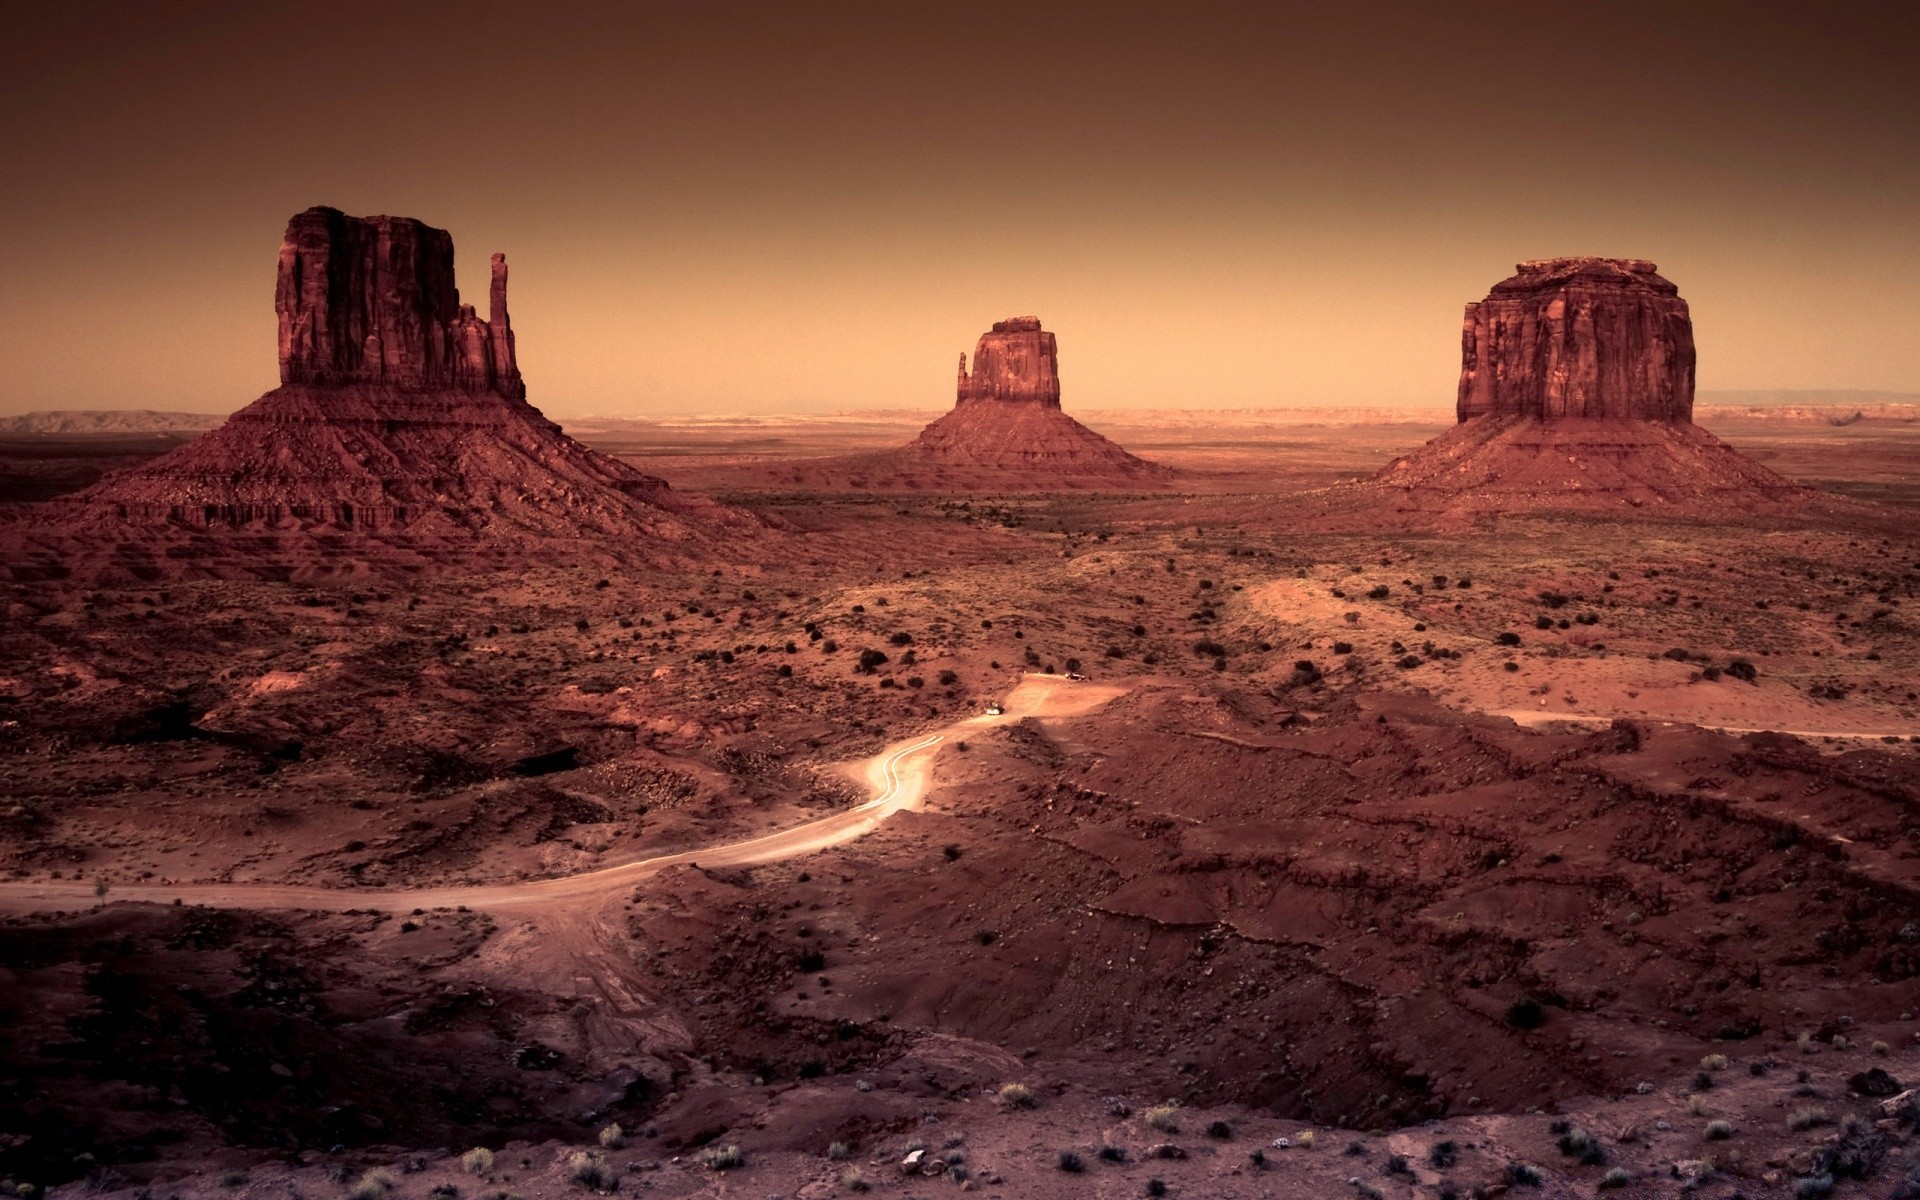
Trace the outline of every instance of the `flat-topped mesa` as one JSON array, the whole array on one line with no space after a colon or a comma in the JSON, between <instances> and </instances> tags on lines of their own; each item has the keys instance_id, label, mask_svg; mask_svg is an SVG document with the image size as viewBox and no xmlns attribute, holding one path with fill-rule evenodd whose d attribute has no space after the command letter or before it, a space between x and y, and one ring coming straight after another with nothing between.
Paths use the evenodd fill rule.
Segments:
<instances>
[{"instance_id":1,"label":"flat-topped mesa","mask_svg":"<svg viewBox=\"0 0 1920 1200\"><path fill-rule=\"evenodd\" d=\"M525 388L516 363L507 306L507 269L504 255L492 255L489 317L482 320L471 305L462 304L455 284L453 243L449 234L415 219L385 216L351 217L331 208L314 207L291 218L280 250L275 302L279 323L279 358L282 383L321 386L376 385L412 391L494 392L512 399L525 399Z\"/></svg>"},{"instance_id":2,"label":"flat-topped mesa","mask_svg":"<svg viewBox=\"0 0 1920 1200\"><path fill-rule=\"evenodd\" d=\"M1035 403L1055 409L1061 407L1055 335L1042 330L1038 317L1024 316L995 322L991 330L980 337L973 355L972 372L968 373L965 353L961 355L957 387L957 405L982 400Z\"/></svg>"},{"instance_id":3,"label":"flat-topped mesa","mask_svg":"<svg viewBox=\"0 0 1920 1200\"><path fill-rule=\"evenodd\" d=\"M1466 305L1457 411L1459 421L1485 416L1520 416L1543 420L1582 418L1691 421L1695 378L1695 351L1688 307L1673 283L1659 276L1652 261L1585 256L1534 260L1517 264L1515 275L1495 285L1485 300Z\"/></svg>"}]
</instances>

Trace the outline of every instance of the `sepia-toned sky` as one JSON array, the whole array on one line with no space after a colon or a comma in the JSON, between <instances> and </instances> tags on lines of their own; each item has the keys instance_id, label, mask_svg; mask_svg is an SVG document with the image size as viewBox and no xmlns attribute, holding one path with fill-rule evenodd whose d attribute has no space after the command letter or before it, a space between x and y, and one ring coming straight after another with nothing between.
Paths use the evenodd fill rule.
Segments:
<instances>
[{"instance_id":1,"label":"sepia-toned sky","mask_svg":"<svg viewBox=\"0 0 1920 1200\"><path fill-rule=\"evenodd\" d=\"M1457 379L1461 309L1525 258L1588 253L1653 258L1693 306L1703 389L1850 388L1920 391L1920 9L1912 3L1316 3L647 3L102 3L14 11L0 45L0 413L47 408L235 409L274 384L274 257L288 215L315 204L418 217L453 232L466 295L484 300L487 254L507 252L521 360L533 401L554 415L815 411L950 404L955 356L995 319L1033 312L1058 334L1065 406L1450 405Z\"/></svg>"}]
</instances>

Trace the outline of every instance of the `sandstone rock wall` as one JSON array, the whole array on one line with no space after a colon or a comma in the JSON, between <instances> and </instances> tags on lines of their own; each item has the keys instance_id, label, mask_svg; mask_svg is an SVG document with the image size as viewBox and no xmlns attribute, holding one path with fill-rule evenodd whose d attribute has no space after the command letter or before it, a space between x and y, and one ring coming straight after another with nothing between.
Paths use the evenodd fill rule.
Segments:
<instances>
[{"instance_id":1,"label":"sandstone rock wall","mask_svg":"<svg viewBox=\"0 0 1920 1200\"><path fill-rule=\"evenodd\" d=\"M331 208L315 207L291 218L280 252L274 305L279 319L279 357L282 383L321 386L377 385L404 389L491 392L522 400L526 392L517 366L507 308L507 268L503 254L492 257L489 318L483 319L460 299L454 280L454 250L450 234L414 219L383 216L351 217Z\"/></svg>"},{"instance_id":2,"label":"sandstone rock wall","mask_svg":"<svg viewBox=\"0 0 1920 1200\"><path fill-rule=\"evenodd\" d=\"M1466 307L1457 413L1460 421L1482 416L1522 416L1545 420L1565 418L1643 419L1690 423L1694 391L1695 353L1688 307L1673 284L1657 274L1655 264L1643 260L1576 257L1518 263L1516 275L1494 286L1487 298Z\"/></svg>"},{"instance_id":3,"label":"sandstone rock wall","mask_svg":"<svg viewBox=\"0 0 1920 1200\"><path fill-rule=\"evenodd\" d=\"M983 400L1037 403L1055 409L1061 407L1055 336L1042 330L1038 317L1024 316L997 322L977 341L971 373L967 370L966 356L962 353L957 386L957 404Z\"/></svg>"}]
</instances>

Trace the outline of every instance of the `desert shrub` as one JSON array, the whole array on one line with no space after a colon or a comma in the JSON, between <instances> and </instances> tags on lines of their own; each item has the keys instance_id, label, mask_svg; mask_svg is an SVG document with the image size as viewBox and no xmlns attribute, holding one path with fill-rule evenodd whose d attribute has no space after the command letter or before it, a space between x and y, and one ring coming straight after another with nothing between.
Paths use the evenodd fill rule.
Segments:
<instances>
[{"instance_id":1,"label":"desert shrub","mask_svg":"<svg viewBox=\"0 0 1920 1200\"><path fill-rule=\"evenodd\" d=\"M1625 1168L1616 1166L1608 1170L1599 1183L1599 1188L1605 1190L1615 1189L1627 1186L1632 1180L1632 1176Z\"/></svg>"},{"instance_id":2,"label":"desert shrub","mask_svg":"<svg viewBox=\"0 0 1920 1200\"><path fill-rule=\"evenodd\" d=\"M962 848L957 844L948 844L943 847L943 855L949 861L956 861L962 856L963 852Z\"/></svg>"},{"instance_id":3,"label":"desert shrub","mask_svg":"<svg viewBox=\"0 0 1920 1200\"><path fill-rule=\"evenodd\" d=\"M1542 1179L1541 1173L1530 1164L1515 1161L1507 1164L1504 1170L1504 1176L1509 1185L1534 1187L1539 1185Z\"/></svg>"},{"instance_id":4,"label":"desert shrub","mask_svg":"<svg viewBox=\"0 0 1920 1200\"><path fill-rule=\"evenodd\" d=\"M1167 1133L1178 1133L1178 1105L1170 1103L1149 1108L1144 1114L1144 1119L1150 1128Z\"/></svg>"},{"instance_id":5,"label":"desert shrub","mask_svg":"<svg viewBox=\"0 0 1920 1200\"><path fill-rule=\"evenodd\" d=\"M1203 656L1210 655L1217 657L1224 656L1227 652L1225 647L1219 643L1208 639L1202 639L1194 644L1193 648L1194 654Z\"/></svg>"},{"instance_id":6,"label":"desert shrub","mask_svg":"<svg viewBox=\"0 0 1920 1200\"><path fill-rule=\"evenodd\" d=\"M1315 1142L1315 1136L1314 1131L1309 1129L1298 1132L1292 1139L1292 1145L1304 1149L1312 1149Z\"/></svg>"},{"instance_id":7,"label":"desert shrub","mask_svg":"<svg viewBox=\"0 0 1920 1200\"><path fill-rule=\"evenodd\" d=\"M1145 1186L1145 1194L1150 1197L1164 1197L1167 1192L1167 1185L1161 1180L1157 1178L1150 1178Z\"/></svg>"},{"instance_id":8,"label":"desert shrub","mask_svg":"<svg viewBox=\"0 0 1920 1200\"><path fill-rule=\"evenodd\" d=\"M1353 649L1352 644L1344 641L1334 641L1332 648L1332 652L1337 655L1346 655L1351 653Z\"/></svg>"},{"instance_id":9,"label":"desert shrub","mask_svg":"<svg viewBox=\"0 0 1920 1200\"><path fill-rule=\"evenodd\" d=\"M1725 1140L1730 1138L1734 1135L1735 1129L1731 1122L1723 1119L1719 1119L1708 1122L1704 1130L1704 1135L1707 1140Z\"/></svg>"},{"instance_id":10,"label":"desert shrub","mask_svg":"<svg viewBox=\"0 0 1920 1200\"><path fill-rule=\"evenodd\" d=\"M1694 1091L1699 1092L1710 1090L1716 1085L1712 1073L1704 1070L1696 1073L1692 1080L1691 1086Z\"/></svg>"},{"instance_id":11,"label":"desert shrub","mask_svg":"<svg viewBox=\"0 0 1920 1200\"><path fill-rule=\"evenodd\" d=\"M1828 1110L1819 1106L1804 1106L1795 1109L1788 1114L1787 1123L1789 1129L1796 1132L1832 1123L1832 1119Z\"/></svg>"},{"instance_id":12,"label":"desert shrub","mask_svg":"<svg viewBox=\"0 0 1920 1200\"><path fill-rule=\"evenodd\" d=\"M1870 1052L1877 1056L1885 1056L1890 1054L1891 1048L1887 1042L1876 1040L1871 1043Z\"/></svg>"},{"instance_id":13,"label":"desert shrub","mask_svg":"<svg viewBox=\"0 0 1920 1200\"><path fill-rule=\"evenodd\" d=\"M1596 1137L1584 1128L1573 1127L1559 1137L1558 1147L1564 1155L1574 1158L1586 1165L1599 1165L1605 1162L1605 1151Z\"/></svg>"},{"instance_id":14,"label":"desert shrub","mask_svg":"<svg viewBox=\"0 0 1920 1200\"><path fill-rule=\"evenodd\" d=\"M347 1192L347 1200L388 1200L394 1185L392 1178L383 1171L371 1170L362 1175Z\"/></svg>"},{"instance_id":15,"label":"desert shrub","mask_svg":"<svg viewBox=\"0 0 1920 1200\"><path fill-rule=\"evenodd\" d=\"M852 1193L863 1193L869 1191L871 1186L861 1171L856 1168L851 1168L841 1174L840 1179L840 1185Z\"/></svg>"},{"instance_id":16,"label":"desert shrub","mask_svg":"<svg viewBox=\"0 0 1920 1200\"><path fill-rule=\"evenodd\" d=\"M1412 1178L1413 1172L1408 1157L1403 1154L1395 1153L1389 1155L1384 1168L1388 1174Z\"/></svg>"},{"instance_id":17,"label":"desert shrub","mask_svg":"<svg viewBox=\"0 0 1920 1200\"><path fill-rule=\"evenodd\" d=\"M1518 646L1521 642L1520 634L1510 631L1503 631L1496 636L1496 643L1503 646Z\"/></svg>"},{"instance_id":18,"label":"desert shrub","mask_svg":"<svg viewBox=\"0 0 1920 1200\"><path fill-rule=\"evenodd\" d=\"M455 1184L443 1182L432 1187L428 1194L431 1200L459 1200L460 1188Z\"/></svg>"},{"instance_id":19,"label":"desert shrub","mask_svg":"<svg viewBox=\"0 0 1920 1200\"><path fill-rule=\"evenodd\" d=\"M618 1123L611 1123L600 1130L598 1134L598 1142L604 1149L615 1150L622 1148L626 1142L624 1131Z\"/></svg>"},{"instance_id":20,"label":"desert shrub","mask_svg":"<svg viewBox=\"0 0 1920 1200\"><path fill-rule=\"evenodd\" d=\"M911 634L904 631L898 631L889 636L889 644L896 646L905 646L913 644L914 640Z\"/></svg>"},{"instance_id":21,"label":"desert shrub","mask_svg":"<svg viewBox=\"0 0 1920 1200\"><path fill-rule=\"evenodd\" d=\"M1232 1130L1228 1123L1222 1120L1214 1120L1206 1127L1206 1136L1216 1139L1225 1140L1232 1138Z\"/></svg>"},{"instance_id":22,"label":"desert shrub","mask_svg":"<svg viewBox=\"0 0 1920 1200\"><path fill-rule=\"evenodd\" d=\"M1510 672L1517 672L1519 669L1519 663L1512 661L1508 661L1503 664L1503 670Z\"/></svg>"},{"instance_id":23,"label":"desert shrub","mask_svg":"<svg viewBox=\"0 0 1920 1200\"><path fill-rule=\"evenodd\" d=\"M1367 597L1371 599L1386 599L1390 594L1390 588L1386 585L1376 585L1367 592Z\"/></svg>"},{"instance_id":24,"label":"desert shrub","mask_svg":"<svg viewBox=\"0 0 1920 1200\"><path fill-rule=\"evenodd\" d=\"M924 678L919 676L910 676L907 680L907 687L917 689L924 687Z\"/></svg>"},{"instance_id":25,"label":"desert shrub","mask_svg":"<svg viewBox=\"0 0 1920 1200\"><path fill-rule=\"evenodd\" d=\"M617 1175L601 1155L584 1151L577 1151L569 1156L566 1164L567 1174L574 1182L591 1191L601 1193L611 1192L617 1184Z\"/></svg>"},{"instance_id":26,"label":"desert shrub","mask_svg":"<svg viewBox=\"0 0 1920 1200\"><path fill-rule=\"evenodd\" d=\"M958 678L957 673L950 669L940 670L937 676L938 683L944 686L950 686L956 683Z\"/></svg>"},{"instance_id":27,"label":"desert shrub","mask_svg":"<svg viewBox=\"0 0 1920 1200\"><path fill-rule=\"evenodd\" d=\"M461 1158L462 1168L469 1174L478 1177L484 1177L492 1173L494 1162L493 1151L485 1147L476 1147L467 1151Z\"/></svg>"},{"instance_id":28,"label":"desert shrub","mask_svg":"<svg viewBox=\"0 0 1920 1200\"><path fill-rule=\"evenodd\" d=\"M1508 1007L1505 1018L1509 1024L1517 1028L1531 1030L1539 1027L1545 1023L1546 1015L1543 1006L1535 999L1527 998L1515 1002Z\"/></svg>"},{"instance_id":29,"label":"desert shrub","mask_svg":"<svg viewBox=\"0 0 1920 1200\"><path fill-rule=\"evenodd\" d=\"M1730 1063L1727 1056L1723 1054L1709 1054L1701 1059L1700 1066L1707 1071L1721 1071L1726 1069Z\"/></svg>"},{"instance_id":30,"label":"desert shrub","mask_svg":"<svg viewBox=\"0 0 1920 1200\"><path fill-rule=\"evenodd\" d=\"M1057 1166L1059 1170L1069 1173L1078 1173L1084 1171L1085 1165L1079 1154L1071 1150L1060 1150L1057 1156Z\"/></svg>"},{"instance_id":31,"label":"desert shrub","mask_svg":"<svg viewBox=\"0 0 1920 1200\"><path fill-rule=\"evenodd\" d=\"M1833 1192L1835 1182L1833 1176L1825 1174L1807 1176L1797 1181L1794 1188L1794 1194L1797 1200L1823 1200Z\"/></svg>"},{"instance_id":32,"label":"desert shrub","mask_svg":"<svg viewBox=\"0 0 1920 1200\"><path fill-rule=\"evenodd\" d=\"M733 1144L707 1146L698 1155L699 1161L711 1171L722 1171L737 1169L745 1164L745 1156L738 1146Z\"/></svg>"},{"instance_id":33,"label":"desert shrub","mask_svg":"<svg viewBox=\"0 0 1920 1200\"><path fill-rule=\"evenodd\" d=\"M1012 1109L1034 1109L1037 1105L1037 1098L1030 1088L1022 1083L1011 1082L1002 1086L998 1092L998 1099L1003 1106Z\"/></svg>"},{"instance_id":34,"label":"desert shrub","mask_svg":"<svg viewBox=\"0 0 1920 1200\"><path fill-rule=\"evenodd\" d=\"M1444 1169L1454 1166L1458 1161L1458 1144L1450 1140L1446 1140L1434 1144L1429 1150L1428 1157L1429 1164L1436 1169Z\"/></svg>"},{"instance_id":35,"label":"desert shrub","mask_svg":"<svg viewBox=\"0 0 1920 1200\"><path fill-rule=\"evenodd\" d=\"M1547 630L1554 628L1554 622L1552 618L1544 615L1540 615L1535 618L1534 627L1540 630Z\"/></svg>"},{"instance_id":36,"label":"desert shrub","mask_svg":"<svg viewBox=\"0 0 1920 1200\"><path fill-rule=\"evenodd\" d=\"M1111 1145L1103 1145L1097 1152L1097 1157L1103 1161L1113 1163L1122 1163L1126 1161L1127 1155L1123 1147Z\"/></svg>"},{"instance_id":37,"label":"desert shrub","mask_svg":"<svg viewBox=\"0 0 1920 1200\"><path fill-rule=\"evenodd\" d=\"M829 1146L825 1156L831 1161L843 1161L851 1155L851 1149L849 1144L843 1141L836 1141Z\"/></svg>"},{"instance_id":38,"label":"desert shrub","mask_svg":"<svg viewBox=\"0 0 1920 1200\"><path fill-rule=\"evenodd\" d=\"M823 954L817 951L810 951L801 955L797 963L798 970L803 973L810 974L817 973L825 969L826 961Z\"/></svg>"},{"instance_id":39,"label":"desert shrub","mask_svg":"<svg viewBox=\"0 0 1920 1200\"><path fill-rule=\"evenodd\" d=\"M1754 682L1757 677L1757 669L1750 661L1743 659L1735 659L1726 666L1726 674L1746 682Z\"/></svg>"}]
</instances>

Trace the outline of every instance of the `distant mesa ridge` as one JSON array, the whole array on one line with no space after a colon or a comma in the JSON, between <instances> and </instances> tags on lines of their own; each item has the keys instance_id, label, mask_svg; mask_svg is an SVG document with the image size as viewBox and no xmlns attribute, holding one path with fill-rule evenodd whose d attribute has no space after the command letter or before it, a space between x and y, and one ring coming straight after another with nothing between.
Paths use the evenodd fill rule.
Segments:
<instances>
[{"instance_id":1,"label":"distant mesa ridge","mask_svg":"<svg viewBox=\"0 0 1920 1200\"><path fill-rule=\"evenodd\" d=\"M453 243L449 233L412 218L383 216L352 217L330 207L313 207L291 218L280 251L275 295L281 383L321 386L381 385L405 389L491 392L521 400L527 393L517 365L507 302L508 272L504 254L492 255L488 318L481 319L472 305L462 304L455 284Z\"/></svg>"},{"instance_id":2,"label":"distant mesa ridge","mask_svg":"<svg viewBox=\"0 0 1920 1200\"><path fill-rule=\"evenodd\" d=\"M1577 256L1520 262L1513 276L1493 286L1486 298L1465 306L1457 413L1460 422L1483 416L1518 416L1546 420L1572 418L1692 421L1696 360L1689 309L1676 288L1647 260Z\"/></svg>"}]
</instances>

